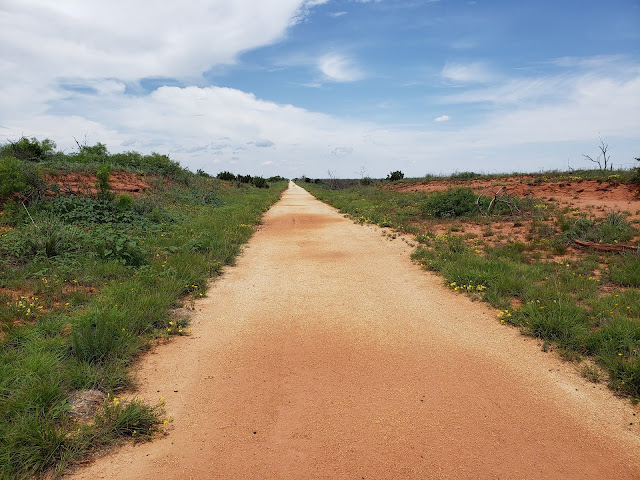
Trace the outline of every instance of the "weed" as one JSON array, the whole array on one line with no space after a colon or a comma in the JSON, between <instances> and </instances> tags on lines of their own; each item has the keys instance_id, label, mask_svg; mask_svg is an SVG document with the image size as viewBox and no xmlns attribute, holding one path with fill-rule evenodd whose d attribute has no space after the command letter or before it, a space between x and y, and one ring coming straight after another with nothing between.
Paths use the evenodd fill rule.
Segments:
<instances>
[{"instance_id":1,"label":"weed","mask_svg":"<svg viewBox=\"0 0 640 480\"><path fill-rule=\"evenodd\" d=\"M440 218L453 218L477 213L476 200L476 196L472 190L468 188L457 188L444 192L435 192L429 195L424 201L421 206L424 215Z\"/></svg>"},{"instance_id":2,"label":"weed","mask_svg":"<svg viewBox=\"0 0 640 480\"><path fill-rule=\"evenodd\" d=\"M585 363L580 369L579 371L582 376L588 380L593 383L599 383L604 377L603 372L595 365L589 363Z\"/></svg>"}]
</instances>

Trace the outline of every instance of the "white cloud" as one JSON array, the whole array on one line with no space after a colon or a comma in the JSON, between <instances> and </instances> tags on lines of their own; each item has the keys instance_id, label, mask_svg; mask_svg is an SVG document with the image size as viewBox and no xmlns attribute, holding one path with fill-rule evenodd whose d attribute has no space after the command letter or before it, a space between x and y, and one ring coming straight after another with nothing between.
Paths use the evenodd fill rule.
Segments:
<instances>
[{"instance_id":1,"label":"white cloud","mask_svg":"<svg viewBox=\"0 0 640 480\"><path fill-rule=\"evenodd\" d=\"M190 4L188 8L178 2L162 1L154 2L152 7L144 0L112 0L108 2L85 2L70 0L5 0L0 8L0 42L3 46L3 62L25 78L35 75L46 78L116 78L126 81L134 81L143 77L156 76L189 78L198 76L215 64L232 63L239 52L278 41L298 11L324 2L297 0L277 0L268 2L215 0Z\"/></svg>"},{"instance_id":2,"label":"white cloud","mask_svg":"<svg viewBox=\"0 0 640 480\"><path fill-rule=\"evenodd\" d=\"M446 81L458 84L481 83L488 83L496 80L498 76L486 65L481 62L463 63L447 62L442 70L441 75Z\"/></svg>"},{"instance_id":3,"label":"white cloud","mask_svg":"<svg viewBox=\"0 0 640 480\"><path fill-rule=\"evenodd\" d=\"M350 155L354 152L352 147L335 147L331 152L332 155L338 157L338 158L342 158Z\"/></svg>"},{"instance_id":4,"label":"white cloud","mask_svg":"<svg viewBox=\"0 0 640 480\"><path fill-rule=\"evenodd\" d=\"M434 119L435 122L446 122L450 120L450 117L447 115L443 115Z\"/></svg>"},{"instance_id":5,"label":"white cloud","mask_svg":"<svg viewBox=\"0 0 640 480\"><path fill-rule=\"evenodd\" d=\"M294 177L303 174L313 177L326 176L327 168L342 176L352 176L359 166L366 163L369 175L384 178L392 166L410 176L472 169L485 171L532 170L564 167L568 155L574 154L578 160L596 144L599 132L615 151L615 161L630 161L639 148L640 74L623 80L585 73L566 83L564 102L535 103L533 93L528 101L513 108L509 105L482 119L466 126L458 114L455 129L434 128L432 123L422 126L393 128L368 122L342 119L264 100L235 89L216 87L162 87L145 96L127 96L115 88L103 95L65 92L66 99L57 100L56 113L45 109L14 116L10 122L0 121L0 136L16 139L24 134L53 138L61 148L75 149L74 135L91 143L101 141L113 152L128 150L165 152L193 170L201 168L212 173L225 170L270 176L277 174ZM480 156L486 157L481 164L468 163ZM271 141L277 148L256 148ZM549 88L540 86L541 93Z\"/></svg>"},{"instance_id":6,"label":"white cloud","mask_svg":"<svg viewBox=\"0 0 640 480\"><path fill-rule=\"evenodd\" d=\"M344 11L340 11L329 14L333 17L340 17L348 14L348 12Z\"/></svg>"},{"instance_id":7,"label":"white cloud","mask_svg":"<svg viewBox=\"0 0 640 480\"><path fill-rule=\"evenodd\" d=\"M264 148L275 146L275 143L269 140L257 140L255 143L256 148L257 147Z\"/></svg>"},{"instance_id":8,"label":"white cloud","mask_svg":"<svg viewBox=\"0 0 640 480\"><path fill-rule=\"evenodd\" d=\"M363 78L363 74L353 63L350 59L343 55L339 54L327 54L318 59L318 67L327 80L338 82L351 82L359 80Z\"/></svg>"}]
</instances>

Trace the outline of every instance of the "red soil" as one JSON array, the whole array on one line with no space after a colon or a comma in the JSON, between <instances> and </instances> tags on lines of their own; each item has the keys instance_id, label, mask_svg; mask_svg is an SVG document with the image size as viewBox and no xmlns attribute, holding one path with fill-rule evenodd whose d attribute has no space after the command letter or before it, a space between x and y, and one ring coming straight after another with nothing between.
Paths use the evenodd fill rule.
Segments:
<instances>
[{"instance_id":1,"label":"red soil","mask_svg":"<svg viewBox=\"0 0 640 480\"><path fill-rule=\"evenodd\" d=\"M79 172L72 172L67 174L57 175L52 175L45 178L48 183L59 184L61 194L80 194L93 195L97 193L96 182L97 180L96 175ZM139 194L151 188L151 185L141 176L135 173L130 173L122 171L111 172L110 179L111 191L118 193Z\"/></svg>"},{"instance_id":2,"label":"red soil","mask_svg":"<svg viewBox=\"0 0 640 480\"><path fill-rule=\"evenodd\" d=\"M600 181L579 179L575 180L560 180L536 181L536 177L528 176L510 176L490 179L468 180L436 180L427 182L407 183L401 183L390 186L392 190L407 192L424 192L443 191L450 188L463 187L470 187L479 194L491 195L504 186L509 194L524 197L530 196L553 202L563 206L589 210L596 214L606 213L610 211L626 211L631 213L632 218L640 218L640 188L636 185L623 184L612 181Z\"/></svg>"}]
</instances>

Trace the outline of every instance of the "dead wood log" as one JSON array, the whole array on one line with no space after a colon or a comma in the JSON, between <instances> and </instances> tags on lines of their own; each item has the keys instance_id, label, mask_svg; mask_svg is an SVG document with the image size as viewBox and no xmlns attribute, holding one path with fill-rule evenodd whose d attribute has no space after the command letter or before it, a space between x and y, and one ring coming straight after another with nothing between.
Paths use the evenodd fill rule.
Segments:
<instances>
[{"instance_id":1,"label":"dead wood log","mask_svg":"<svg viewBox=\"0 0 640 480\"><path fill-rule=\"evenodd\" d=\"M604 244L593 242L588 241L574 240L574 243L582 247L592 248L601 251L629 252L636 252L640 251L640 248L635 246L630 245L616 244Z\"/></svg>"}]
</instances>

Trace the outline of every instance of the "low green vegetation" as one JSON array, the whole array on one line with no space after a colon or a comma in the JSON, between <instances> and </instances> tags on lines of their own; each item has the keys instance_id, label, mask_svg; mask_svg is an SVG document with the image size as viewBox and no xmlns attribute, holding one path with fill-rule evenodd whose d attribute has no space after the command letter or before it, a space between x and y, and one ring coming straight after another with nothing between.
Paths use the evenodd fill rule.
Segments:
<instances>
[{"instance_id":1,"label":"low green vegetation","mask_svg":"<svg viewBox=\"0 0 640 480\"><path fill-rule=\"evenodd\" d=\"M499 310L498 317L501 322L519 326L525 333L542 339L545 350L554 345L564 359L579 361L584 357L591 362L583 369L591 379L606 377L612 389L640 400L640 257L637 251L622 253L594 251L567 256L568 249L575 239L614 245L633 241L639 233L624 213L613 212L600 219L584 213L570 212L540 201L510 197L508 203L499 204L488 214L491 197L480 198L467 187L458 187L434 193L400 192L373 186L352 186L342 189L329 189L320 183L302 184L314 195L353 217L355 221L372 223L415 235L419 244L412 257L427 268L440 274L449 288L488 302ZM500 226L528 226L528 233L524 239L497 238L494 229ZM466 231L468 226L482 227L482 236ZM473 179L476 175L464 174L464 179Z\"/></svg>"},{"instance_id":2,"label":"low green vegetation","mask_svg":"<svg viewBox=\"0 0 640 480\"><path fill-rule=\"evenodd\" d=\"M190 304L205 293L208 279L218 274L223 266L231 264L266 209L278 199L286 183L226 185L209 175L191 173L163 155L109 154L104 146L82 147L78 153L67 155L55 151L52 142L24 139L0 148L1 212L0 221L0 439L0 478L31 478L46 473L59 474L69 462L79 459L90 450L123 438L146 439L164 422L161 402L124 401L118 396L131 385L130 370L137 356L155 342L170 341L174 335L188 335L187 319L171 314L174 308ZM70 395L93 388L110 396L92 421L80 422L71 415ZM52 174L58 183L67 181L60 173L83 172L96 178L89 195L73 192L62 195L60 186L44 180ZM135 195L113 191L112 176L122 170L135 173L152 187Z\"/></svg>"}]
</instances>

